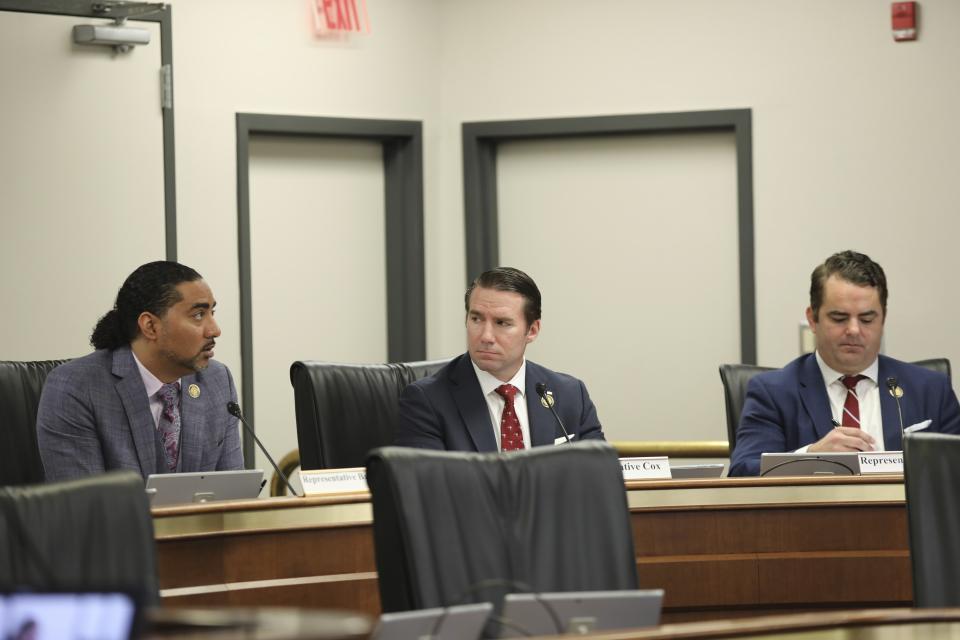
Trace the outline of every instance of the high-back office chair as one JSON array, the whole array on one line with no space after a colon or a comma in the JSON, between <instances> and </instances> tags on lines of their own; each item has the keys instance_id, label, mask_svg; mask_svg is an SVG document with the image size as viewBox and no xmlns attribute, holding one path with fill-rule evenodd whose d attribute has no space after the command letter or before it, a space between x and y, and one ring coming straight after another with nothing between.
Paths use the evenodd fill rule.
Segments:
<instances>
[{"instance_id":1,"label":"high-back office chair","mask_svg":"<svg viewBox=\"0 0 960 640\"><path fill-rule=\"evenodd\" d=\"M41 483L45 478L37 444L36 429L37 410L43 386L50 371L68 360L53 360L30 362L0 361L0 486Z\"/></svg>"},{"instance_id":2,"label":"high-back office chair","mask_svg":"<svg viewBox=\"0 0 960 640\"><path fill-rule=\"evenodd\" d=\"M290 377L294 389L297 429L301 469L359 467L364 465L369 452L375 448L392 444L397 420L400 394L407 385L421 378L431 375L447 364L449 360L383 364L345 364L309 361L297 361L291 366Z\"/></svg>"},{"instance_id":3,"label":"high-back office chair","mask_svg":"<svg viewBox=\"0 0 960 640\"><path fill-rule=\"evenodd\" d=\"M623 478L616 451L605 442L587 441L573 445L535 448L510 454L441 452L392 447L374 450L366 466L374 515L374 536L382 610L388 612L488 601L499 602L505 593L531 590L535 592L637 589L636 562Z\"/></svg>"},{"instance_id":4,"label":"high-back office chair","mask_svg":"<svg viewBox=\"0 0 960 640\"><path fill-rule=\"evenodd\" d=\"M774 368L747 364L720 364L719 372L723 386L726 412L729 449L732 455L735 446L737 430L744 403L747 386L751 378L763 372L774 370Z\"/></svg>"},{"instance_id":5,"label":"high-back office chair","mask_svg":"<svg viewBox=\"0 0 960 640\"><path fill-rule=\"evenodd\" d=\"M774 370L774 368L745 364L723 364L718 368L723 385L727 420L728 439L731 454L735 446L736 434L744 403L748 382L756 375L763 372ZM948 358L934 358L914 362L913 364L944 374L951 380L951 366Z\"/></svg>"},{"instance_id":6,"label":"high-back office chair","mask_svg":"<svg viewBox=\"0 0 960 640\"><path fill-rule=\"evenodd\" d=\"M923 432L904 435L904 463L906 500L913 583L914 605L918 607L960 607L960 510L960 436Z\"/></svg>"},{"instance_id":7,"label":"high-back office chair","mask_svg":"<svg viewBox=\"0 0 960 640\"><path fill-rule=\"evenodd\" d=\"M153 524L142 478L137 473L122 471L72 481L23 487L0 488L0 589L64 590L69 591L122 590L135 594L146 604L155 604L159 601Z\"/></svg>"},{"instance_id":8,"label":"high-back office chair","mask_svg":"<svg viewBox=\"0 0 960 640\"><path fill-rule=\"evenodd\" d=\"M929 359L914 361L913 364L944 374L952 381L952 373L950 361L946 358L932 358L934 359Z\"/></svg>"}]
</instances>

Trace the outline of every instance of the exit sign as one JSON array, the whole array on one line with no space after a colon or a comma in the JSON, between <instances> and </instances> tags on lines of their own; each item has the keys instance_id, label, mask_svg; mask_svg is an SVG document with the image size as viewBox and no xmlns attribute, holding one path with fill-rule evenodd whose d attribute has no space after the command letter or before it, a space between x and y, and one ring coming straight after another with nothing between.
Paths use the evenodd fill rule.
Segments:
<instances>
[{"instance_id":1,"label":"exit sign","mask_svg":"<svg viewBox=\"0 0 960 640\"><path fill-rule=\"evenodd\" d=\"M366 5L366 0L311 0L314 27L314 31L318 36L347 35L353 33L360 33L369 34L371 30Z\"/></svg>"}]
</instances>

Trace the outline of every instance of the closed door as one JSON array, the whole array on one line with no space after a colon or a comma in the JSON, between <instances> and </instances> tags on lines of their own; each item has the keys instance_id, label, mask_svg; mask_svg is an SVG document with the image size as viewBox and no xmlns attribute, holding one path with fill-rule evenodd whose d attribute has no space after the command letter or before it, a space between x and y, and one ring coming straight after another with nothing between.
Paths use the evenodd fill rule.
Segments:
<instances>
[{"instance_id":1,"label":"closed door","mask_svg":"<svg viewBox=\"0 0 960 640\"><path fill-rule=\"evenodd\" d=\"M0 83L3 99L0 126L0 295L5 313L0 314L0 358L29 360L80 356L90 350L89 337L96 320L109 309L125 276L141 263L165 258L165 216L159 27L153 22L132 22L128 24L150 31L151 43L120 55L108 47L94 47L72 44L72 27L77 24L106 24L106 20L0 11Z\"/></svg>"}]
</instances>

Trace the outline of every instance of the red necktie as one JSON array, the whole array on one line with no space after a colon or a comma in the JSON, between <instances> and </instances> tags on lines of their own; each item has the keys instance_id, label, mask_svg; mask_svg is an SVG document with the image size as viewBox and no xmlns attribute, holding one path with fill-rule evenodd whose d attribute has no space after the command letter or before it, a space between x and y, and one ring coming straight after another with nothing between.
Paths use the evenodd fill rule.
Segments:
<instances>
[{"instance_id":1,"label":"red necktie","mask_svg":"<svg viewBox=\"0 0 960 640\"><path fill-rule=\"evenodd\" d=\"M514 399L519 389L509 384L505 384L495 389L497 394L504 398L505 404L500 421L501 445L501 451L523 450L524 446L521 428L515 409Z\"/></svg>"},{"instance_id":2,"label":"red necktie","mask_svg":"<svg viewBox=\"0 0 960 640\"><path fill-rule=\"evenodd\" d=\"M860 428L859 400L856 391L857 383L867 376L857 375L855 376L844 376L841 380L847 390L846 400L844 404L841 425L848 427Z\"/></svg>"}]
</instances>

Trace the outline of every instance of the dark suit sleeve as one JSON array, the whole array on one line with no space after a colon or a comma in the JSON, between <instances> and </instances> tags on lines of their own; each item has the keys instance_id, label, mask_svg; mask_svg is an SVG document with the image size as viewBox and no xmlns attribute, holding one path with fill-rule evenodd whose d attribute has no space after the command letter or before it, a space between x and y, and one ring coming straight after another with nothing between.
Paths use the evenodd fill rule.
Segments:
<instances>
[{"instance_id":1,"label":"dark suit sleeve","mask_svg":"<svg viewBox=\"0 0 960 640\"><path fill-rule=\"evenodd\" d=\"M943 382L943 392L941 395L941 405L939 413L939 424L933 426L939 433L960 434L960 404L949 380L946 377Z\"/></svg>"},{"instance_id":2,"label":"dark suit sleeve","mask_svg":"<svg viewBox=\"0 0 960 640\"><path fill-rule=\"evenodd\" d=\"M229 416L227 426L221 446L220 456L216 467L216 471L242 469L244 465L239 433L240 426L238 419L229 414L225 414ZM227 368L226 373L231 401L237 402L237 394L232 375ZM215 406L214 411L219 410Z\"/></svg>"},{"instance_id":3,"label":"dark suit sleeve","mask_svg":"<svg viewBox=\"0 0 960 640\"><path fill-rule=\"evenodd\" d=\"M731 458L729 476L757 476L760 471L760 458L763 453L777 453L786 451L786 439L783 426L783 417L761 377L755 377L749 381L736 438L736 446Z\"/></svg>"},{"instance_id":4,"label":"dark suit sleeve","mask_svg":"<svg viewBox=\"0 0 960 640\"><path fill-rule=\"evenodd\" d=\"M37 435L38 445L47 481L58 481L78 478L104 472L104 461L93 409L85 389L74 383L72 379L55 370L47 378L42 392L37 415Z\"/></svg>"},{"instance_id":5,"label":"dark suit sleeve","mask_svg":"<svg viewBox=\"0 0 960 640\"><path fill-rule=\"evenodd\" d=\"M582 381L578 381L580 391L582 407L579 424L577 430L579 440L588 440L592 439L603 440L605 439L595 406L590 397L585 385Z\"/></svg>"},{"instance_id":6,"label":"dark suit sleeve","mask_svg":"<svg viewBox=\"0 0 960 640\"><path fill-rule=\"evenodd\" d=\"M407 386L401 394L399 405L398 421L394 444L400 446L439 450L446 450L443 434L443 428L440 418L423 389L420 385L414 383Z\"/></svg>"}]
</instances>

